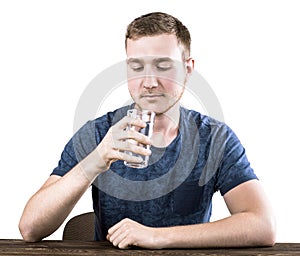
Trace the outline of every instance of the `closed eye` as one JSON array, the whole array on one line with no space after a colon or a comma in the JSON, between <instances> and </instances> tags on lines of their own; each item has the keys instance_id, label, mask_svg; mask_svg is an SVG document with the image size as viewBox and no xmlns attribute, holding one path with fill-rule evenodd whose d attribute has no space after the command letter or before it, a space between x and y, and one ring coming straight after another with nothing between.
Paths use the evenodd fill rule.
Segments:
<instances>
[{"instance_id":1,"label":"closed eye","mask_svg":"<svg viewBox=\"0 0 300 256\"><path fill-rule=\"evenodd\" d=\"M144 70L144 65L142 63L136 62L130 62L129 65L130 69L136 72L140 72Z\"/></svg>"},{"instance_id":2,"label":"closed eye","mask_svg":"<svg viewBox=\"0 0 300 256\"><path fill-rule=\"evenodd\" d=\"M157 65L156 68L161 71L166 71L171 69L172 67L172 65Z\"/></svg>"},{"instance_id":3,"label":"closed eye","mask_svg":"<svg viewBox=\"0 0 300 256\"><path fill-rule=\"evenodd\" d=\"M166 71L171 69L172 67L173 69L173 61L172 61L168 59L166 60L161 60L156 62L156 66L157 70L162 71Z\"/></svg>"}]
</instances>

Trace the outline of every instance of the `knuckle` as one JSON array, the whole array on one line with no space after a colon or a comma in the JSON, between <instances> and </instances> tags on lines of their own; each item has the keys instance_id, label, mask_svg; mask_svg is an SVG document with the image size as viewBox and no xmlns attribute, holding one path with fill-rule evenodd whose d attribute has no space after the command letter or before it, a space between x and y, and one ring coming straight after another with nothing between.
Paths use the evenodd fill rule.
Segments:
<instances>
[{"instance_id":1,"label":"knuckle","mask_svg":"<svg viewBox=\"0 0 300 256\"><path fill-rule=\"evenodd\" d=\"M128 138L130 138L134 137L135 133L136 132L131 129L129 129L125 132L128 134L126 134Z\"/></svg>"},{"instance_id":2,"label":"knuckle","mask_svg":"<svg viewBox=\"0 0 300 256\"><path fill-rule=\"evenodd\" d=\"M133 150L137 144L137 141L131 139L127 139L129 140L126 140L125 145L126 149Z\"/></svg>"}]
</instances>

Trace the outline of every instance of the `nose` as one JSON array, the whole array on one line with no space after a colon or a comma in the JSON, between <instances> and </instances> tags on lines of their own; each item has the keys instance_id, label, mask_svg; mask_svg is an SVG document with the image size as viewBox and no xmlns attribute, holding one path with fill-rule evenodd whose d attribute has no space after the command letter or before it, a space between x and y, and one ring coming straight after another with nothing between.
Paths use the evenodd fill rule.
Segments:
<instances>
[{"instance_id":1,"label":"nose","mask_svg":"<svg viewBox=\"0 0 300 256\"><path fill-rule=\"evenodd\" d=\"M153 75L146 75L143 80L143 84L144 88L150 89L158 86L158 83L156 77Z\"/></svg>"},{"instance_id":2,"label":"nose","mask_svg":"<svg viewBox=\"0 0 300 256\"><path fill-rule=\"evenodd\" d=\"M151 67L146 67L146 68L145 72L146 71L144 75L145 75L143 79L143 84L144 88L149 89L153 88L158 86L157 78L154 71L153 71Z\"/></svg>"}]
</instances>

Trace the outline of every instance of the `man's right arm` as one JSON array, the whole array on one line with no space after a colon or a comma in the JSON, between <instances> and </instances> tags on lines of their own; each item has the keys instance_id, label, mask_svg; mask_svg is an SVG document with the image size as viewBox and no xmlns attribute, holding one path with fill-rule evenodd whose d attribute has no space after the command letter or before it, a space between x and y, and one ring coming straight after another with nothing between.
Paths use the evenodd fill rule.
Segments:
<instances>
[{"instance_id":1,"label":"man's right arm","mask_svg":"<svg viewBox=\"0 0 300 256\"><path fill-rule=\"evenodd\" d=\"M20 220L19 227L21 233L24 240L31 242L38 241L53 233L64 221L78 201L99 174L109 169L111 163L117 160L133 161L140 162L139 158L125 154L124 151L131 151L139 154L148 155L150 154L149 150L140 147L127 142L127 139L133 139L144 144L150 144L149 138L135 131L124 131L129 123L145 128L145 123L137 119L126 117L111 127L99 145L94 150L62 177L55 175L51 175L45 183L30 199L26 205Z\"/></svg>"}]
</instances>

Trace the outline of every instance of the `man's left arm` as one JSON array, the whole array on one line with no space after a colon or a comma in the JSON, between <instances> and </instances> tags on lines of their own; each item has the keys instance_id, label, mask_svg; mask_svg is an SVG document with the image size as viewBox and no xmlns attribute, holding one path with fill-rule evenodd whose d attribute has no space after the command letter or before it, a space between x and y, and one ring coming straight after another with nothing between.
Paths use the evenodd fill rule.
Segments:
<instances>
[{"instance_id":1,"label":"man's left arm","mask_svg":"<svg viewBox=\"0 0 300 256\"><path fill-rule=\"evenodd\" d=\"M257 246L271 246L275 243L276 231L275 219L271 208L264 192L258 180L251 180L241 184L230 190L224 195L224 199L231 214L231 216L214 222L190 225L158 228L147 227L129 219L124 219L109 229L107 239L120 248L127 248L133 245L148 248L152 248L156 249L163 248L194 248L217 247L234 247Z\"/></svg>"}]
</instances>

